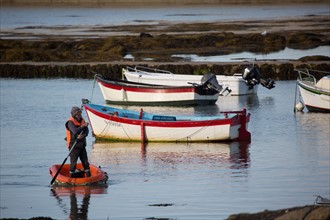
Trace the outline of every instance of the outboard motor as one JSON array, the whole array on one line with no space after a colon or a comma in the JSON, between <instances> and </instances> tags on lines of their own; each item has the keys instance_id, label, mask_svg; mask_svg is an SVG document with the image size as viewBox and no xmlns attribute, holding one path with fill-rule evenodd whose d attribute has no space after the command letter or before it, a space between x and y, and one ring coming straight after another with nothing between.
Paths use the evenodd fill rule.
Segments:
<instances>
[{"instance_id":1,"label":"outboard motor","mask_svg":"<svg viewBox=\"0 0 330 220\"><path fill-rule=\"evenodd\" d=\"M218 82L215 75L211 73L207 73L202 77L201 82L201 84L206 86L207 88L212 89L213 89L219 92L219 95L223 95L225 96L227 95L232 91L227 87L224 88L224 87L218 83Z\"/></svg>"},{"instance_id":2,"label":"outboard motor","mask_svg":"<svg viewBox=\"0 0 330 220\"><path fill-rule=\"evenodd\" d=\"M260 81L261 85L269 89L271 89L275 87L275 81L274 81L271 79L265 79L267 80L263 79L260 79Z\"/></svg>"},{"instance_id":3,"label":"outboard motor","mask_svg":"<svg viewBox=\"0 0 330 220\"><path fill-rule=\"evenodd\" d=\"M251 89L256 85L260 83L261 83L261 85L269 89L271 89L275 87L275 83L272 79L268 79L266 80L261 78L261 75L257 67L253 66L252 68L245 68L243 75L244 76L242 76L246 83L249 87Z\"/></svg>"},{"instance_id":4,"label":"outboard motor","mask_svg":"<svg viewBox=\"0 0 330 220\"><path fill-rule=\"evenodd\" d=\"M259 70L255 67L254 66L251 68L245 68L243 75L244 76L242 76L246 83L249 87L251 89L256 85L260 83L260 74Z\"/></svg>"}]
</instances>

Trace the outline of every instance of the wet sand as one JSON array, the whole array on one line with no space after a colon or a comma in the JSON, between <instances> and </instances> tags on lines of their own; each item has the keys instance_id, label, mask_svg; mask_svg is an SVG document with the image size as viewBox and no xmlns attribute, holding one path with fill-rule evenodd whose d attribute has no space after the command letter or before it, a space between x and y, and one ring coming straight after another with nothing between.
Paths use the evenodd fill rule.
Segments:
<instances>
[{"instance_id":1,"label":"wet sand","mask_svg":"<svg viewBox=\"0 0 330 220\"><path fill-rule=\"evenodd\" d=\"M265 54L282 50L286 47L297 49L309 49L317 47L330 45L329 35L330 31L330 17L323 15L310 15L293 19L284 18L273 20L256 20L240 21L177 23L165 21L154 24L99 26L72 26L54 27L40 26L36 27L28 26L12 30L2 31L0 42L2 46L0 52L4 55L0 56L0 62L24 62L28 61L39 62L123 62L126 54L133 54L135 62L144 61L145 57L151 58L153 62L178 62L183 60L171 56L175 54L191 54L204 55L227 54L243 52L261 53ZM320 61L315 59L303 61Z\"/></svg>"},{"instance_id":2,"label":"wet sand","mask_svg":"<svg viewBox=\"0 0 330 220\"><path fill-rule=\"evenodd\" d=\"M168 35L187 35L210 34L214 34L226 32L236 34L265 34L280 33L287 35L294 33L309 32L316 34L326 35L330 33L330 29L329 25L330 19L329 15L315 15L311 14L307 16L291 18L289 17L270 20L244 20L238 21L204 22L185 23L165 21L156 21L148 20L147 24L144 23L147 21L136 21L141 24L132 25L86 26L58 26L54 27L44 26L27 26L20 28L9 30L2 29L1 34L2 39L57 39L64 39L71 38L75 39L94 38L100 38L120 36L137 36L143 33L147 33L152 36L165 34ZM156 22L153 24L149 23Z\"/></svg>"}]
</instances>

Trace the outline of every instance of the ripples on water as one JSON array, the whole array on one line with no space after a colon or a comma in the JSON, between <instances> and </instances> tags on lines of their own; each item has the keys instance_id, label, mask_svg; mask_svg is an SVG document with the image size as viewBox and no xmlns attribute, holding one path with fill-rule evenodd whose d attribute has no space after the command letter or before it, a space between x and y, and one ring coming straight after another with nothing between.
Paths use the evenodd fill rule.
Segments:
<instances>
[{"instance_id":1,"label":"ripples on water","mask_svg":"<svg viewBox=\"0 0 330 220\"><path fill-rule=\"evenodd\" d=\"M63 139L65 135L64 124L73 105L80 105L81 98L91 98L93 81L87 80L56 79L52 80L13 80L1 79L1 170L0 175L1 217L14 217L25 218L37 216L49 216L53 218L62 219L72 216L87 216L92 219L141 219L153 217L163 217L177 219L225 219L229 214L243 212L257 212L266 209L270 210L300 205L312 204L316 195L329 196L329 151L330 115L314 113L293 113L295 88L295 81L279 81L274 89L270 90L260 87L257 96L220 97L216 105L212 106L179 108L161 107L144 107L145 111L173 114L214 114L220 111L247 108L252 115L249 129L252 134L251 144L237 143L198 144L188 143L149 143L144 151L140 143L94 143L92 137L88 136L88 147L89 159L93 164L100 165L109 175L108 187L92 189L80 188L49 188L50 176L47 169L53 164L62 162L68 153ZM99 90L95 87L93 103L104 103ZM139 105L127 108L140 109Z\"/></svg>"},{"instance_id":2,"label":"ripples on water","mask_svg":"<svg viewBox=\"0 0 330 220\"><path fill-rule=\"evenodd\" d=\"M319 15L325 15L329 13L328 5L316 4L302 4L300 5L251 5L243 7L242 6L206 5L200 5L168 6L156 7L153 5L138 7L121 7L117 6L93 7L72 7L68 6L64 7L48 7L2 6L0 15L1 17L1 26L2 30L26 27L30 27L55 26L59 27L64 26L80 26L84 27L88 26L134 24L145 24L156 23L164 21L181 22L208 21L206 22L229 20L264 19L274 19L283 17L287 17Z\"/></svg>"}]
</instances>

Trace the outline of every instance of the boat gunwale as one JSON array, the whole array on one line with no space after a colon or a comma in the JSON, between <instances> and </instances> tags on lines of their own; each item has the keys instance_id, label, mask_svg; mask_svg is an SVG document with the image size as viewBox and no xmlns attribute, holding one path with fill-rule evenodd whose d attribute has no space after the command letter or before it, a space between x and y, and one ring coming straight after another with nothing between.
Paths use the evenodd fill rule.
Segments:
<instances>
[{"instance_id":1,"label":"boat gunwale","mask_svg":"<svg viewBox=\"0 0 330 220\"><path fill-rule=\"evenodd\" d=\"M223 118L219 118L200 120L184 120L168 121L164 121L148 119L142 119L130 118L107 113L102 112L98 109L102 107L111 108L111 107L95 105L96 104L84 104L85 110L90 112L106 120L121 123L141 126L142 122L144 126L157 127L183 127L181 128L188 127L214 126L224 125L228 124L234 126L240 124L240 118L243 111L238 111L234 113L231 117L225 118L226 112L223 112L224 116ZM134 111L129 111L135 114L138 113ZM91 107L91 105L97 107ZM154 115L153 113L149 115ZM228 116L228 112L227 115Z\"/></svg>"},{"instance_id":2,"label":"boat gunwale","mask_svg":"<svg viewBox=\"0 0 330 220\"><path fill-rule=\"evenodd\" d=\"M158 81L162 81L166 80L165 86L166 85L176 84L180 85L185 82L186 83L192 83L201 82L202 75L175 74L155 73L151 72L151 73L146 72L138 73L134 69L130 67L125 67L127 68L122 68L122 76L131 81L138 82L143 82L147 84L153 84ZM254 85L253 89L249 88L246 82L243 78L243 73L236 73L232 75L215 75L219 84L223 86L229 86L230 89L235 88L235 90L231 92L231 95L236 96L247 95L252 94L256 94L259 86L258 84Z\"/></svg>"},{"instance_id":3,"label":"boat gunwale","mask_svg":"<svg viewBox=\"0 0 330 220\"><path fill-rule=\"evenodd\" d=\"M312 82L308 81L305 81L297 80L299 86L304 89L312 93L320 95L325 95L330 96L330 90L326 90L319 88L316 87L315 84L313 86ZM309 83L311 84L308 84Z\"/></svg>"},{"instance_id":4,"label":"boat gunwale","mask_svg":"<svg viewBox=\"0 0 330 220\"><path fill-rule=\"evenodd\" d=\"M104 86L104 83L113 84L120 86L123 86L135 88L141 88L146 87L144 88L163 89L169 89L182 88L186 89L187 88L192 89L203 85L200 84L196 86L192 85L180 86L173 86L163 85L151 84L136 82L131 81L127 80L123 80L115 79L110 78L106 79L100 76L96 76L96 78L98 82L100 81Z\"/></svg>"},{"instance_id":5,"label":"boat gunwale","mask_svg":"<svg viewBox=\"0 0 330 220\"><path fill-rule=\"evenodd\" d=\"M321 94L325 95L330 96L330 90L323 89L316 86L317 84L323 77L318 81L316 79L314 75L309 72L311 71L329 75L330 77L330 73L325 71L311 70L307 69L301 70L303 69L293 69L298 72L298 77L297 81L299 86L300 86L306 90L316 94Z\"/></svg>"},{"instance_id":6,"label":"boat gunwale","mask_svg":"<svg viewBox=\"0 0 330 220\"><path fill-rule=\"evenodd\" d=\"M166 76L170 75L177 76L188 76L199 77L203 77L203 75L197 74L187 75L189 74L176 74L169 71L151 68L144 67L140 66L136 66L133 68L129 66L125 67L127 68L122 68L122 72L123 71L136 75L140 73L144 75L151 76L155 75L159 76L157 77L166 75ZM228 77L238 79L244 82L244 79L242 78L243 74L241 73L233 73L233 75L215 74L216 76L228 78ZM158 72L149 72L137 69L139 68L143 68L147 70L153 70Z\"/></svg>"},{"instance_id":7,"label":"boat gunwale","mask_svg":"<svg viewBox=\"0 0 330 220\"><path fill-rule=\"evenodd\" d=\"M142 66L136 66L133 68L129 66L126 66L126 68L129 72L129 69L133 70L134 72L138 72L150 74L148 73L151 73L146 70L158 71L153 73L167 74L174 74L171 71L163 70L155 68L151 68Z\"/></svg>"},{"instance_id":8,"label":"boat gunwale","mask_svg":"<svg viewBox=\"0 0 330 220\"><path fill-rule=\"evenodd\" d=\"M209 105L213 105L216 103L217 99L212 100L210 99L196 99L194 100L188 100L168 101L156 101L158 102L153 101L149 102L143 101L119 101L105 100L106 104L133 106L136 105L155 106L174 106L179 107L186 106Z\"/></svg>"},{"instance_id":9,"label":"boat gunwale","mask_svg":"<svg viewBox=\"0 0 330 220\"><path fill-rule=\"evenodd\" d=\"M219 92L213 89L208 89L202 84L193 84L185 86L171 86L151 84L142 83L125 80L111 79L105 79L99 75L95 77L98 83L98 84L110 89L119 90L123 90L131 92L142 93L194 93L199 95L203 97L209 97L213 100L217 101L219 94Z\"/></svg>"},{"instance_id":10,"label":"boat gunwale","mask_svg":"<svg viewBox=\"0 0 330 220\"><path fill-rule=\"evenodd\" d=\"M157 80L159 80L159 78L166 79L170 80L170 81L179 79L183 80L187 80L181 77L194 77L199 80L204 76L202 75L189 75L183 74L165 73L149 72L145 72L143 71L139 77L139 71L130 71L127 69L123 68L123 73L126 77L125 73L127 73L136 78L139 78L144 75L149 77L148 78L148 79ZM169 77L171 78L168 78ZM188 85L188 82L187 83Z\"/></svg>"}]
</instances>

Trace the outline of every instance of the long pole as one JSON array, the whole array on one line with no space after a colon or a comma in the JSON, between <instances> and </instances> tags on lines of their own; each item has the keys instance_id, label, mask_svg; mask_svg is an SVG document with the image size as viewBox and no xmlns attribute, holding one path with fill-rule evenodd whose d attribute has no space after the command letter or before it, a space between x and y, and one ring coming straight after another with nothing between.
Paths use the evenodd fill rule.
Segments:
<instances>
[{"instance_id":1,"label":"long pole","mask_svg":"<svg viewBox=\"0 0 330 220\"><path fill-rule=\"evenodd\" d=\"M67 156L64 160L62 164L53 178L50 183L50 185L52 185L56 179L61 170L68 158L71 152L74 148L78 140L78 137L77 138L71 148ZM83 129L79 134L78 136L80 135L83 133Z\"/></svg>"}]
</instances>

